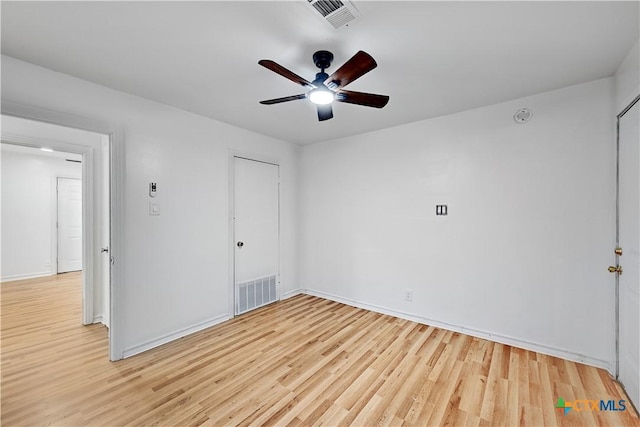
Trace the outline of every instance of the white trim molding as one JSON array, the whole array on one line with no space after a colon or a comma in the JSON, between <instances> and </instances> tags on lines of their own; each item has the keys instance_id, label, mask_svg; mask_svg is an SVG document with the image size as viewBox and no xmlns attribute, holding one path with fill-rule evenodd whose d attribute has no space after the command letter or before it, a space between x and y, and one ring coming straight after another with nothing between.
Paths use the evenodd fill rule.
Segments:
<instances>
[{"instance_id":1,"label":"white trim molding","mask_svg":"<svg viewBox=\"0 0 640 427\"><path fill-rule=\"evenodd\" d=\"M9 276L0 277L0 283L4 283L6 282L22 280L31 279L50 276L55 275L50 271L45 271L43 272L26 274Z\"/></svg>"},{"instance_id":2,"label":"white trim molding","mask_svg":"<svg viewBox=\"0 0 640 427\"><path fill-rule=\"evenodd\" d=\"M295 289L293 290L287 291L282 294L281 299L282 300L283 300L299 295L308 293L306 291L306 289Z\"/></svg>"},{"instance_id":3,"label":"white trim molding","mask_svg":"<svg viewBox=\"0 0 640 427\"><path fill-rule=\"evenodd\" d=\"M359 308L411 321L418 323L468 335L498 343L507 345L548 355L605 369L612 374L614 369L613 364L609 361L598 359L563 349L540 344L512 337L439 321L422 316L387 308L381 306L369 304L327 293L306 289L304 293Z\"/></svg>"},{"instance_id":4,"label":"white trim molding","mask_svg":"<svg viewBox=\"0 0 640 427\"><path fill-rule=\"evenodd\" d=\"M170 342L191 334L198 332L226 321L230 319L229 315L224 314L196 324L183 328L172 333L166 334L131 347L125 348L123 352L123 358L127 358Z\"/></svg>"}]
</instances>

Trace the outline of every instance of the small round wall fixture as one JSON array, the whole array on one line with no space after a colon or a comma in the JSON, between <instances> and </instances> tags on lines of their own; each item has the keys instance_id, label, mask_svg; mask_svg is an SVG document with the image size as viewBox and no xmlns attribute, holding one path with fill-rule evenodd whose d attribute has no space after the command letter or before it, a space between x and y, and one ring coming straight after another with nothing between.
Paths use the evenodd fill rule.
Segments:
<instances>
[{"instance_id":1,"label":"small round wall fixture","mask_svg":"<svg viewBox=\"0 0 640 427\"><path fill-rule=\"evenodd\" d=\"M521 108L515 113L513 117L515 122L519 124L523 124L529 121L530 120L532 116L532 111L527 108Z\"/></svg>"}]
</instances>

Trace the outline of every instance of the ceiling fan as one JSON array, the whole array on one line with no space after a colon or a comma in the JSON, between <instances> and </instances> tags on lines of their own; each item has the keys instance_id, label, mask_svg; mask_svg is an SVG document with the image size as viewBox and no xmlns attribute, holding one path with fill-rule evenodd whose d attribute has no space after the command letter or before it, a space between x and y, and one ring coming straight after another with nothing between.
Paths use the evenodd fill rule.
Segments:
<instances>
[{"instance_id":1,"label":"ceiling fan","mask_svg":"<svg viewBox=\"0 0 640 427\"><path fill-rule=\"evenodd\" d=\"M358 52L331 75L326 74L324 69L329 68L334 57L330 51L321 50L314 53L313 60L316 66L321 69L314 80L310 82L271 60L263 60L257 61L260 65L284 77L309 89L307 93L268 100L260 101L261 104L268 105L308 98L313 103L317 105L318 117L320 121L331 119L333 114L331 105L333 101L343 102L377 108L382 108L389 102L389 96L344 90L342 88L377 67L375 60L367 53L363 51Z\"/></svg>"}]
</instances>

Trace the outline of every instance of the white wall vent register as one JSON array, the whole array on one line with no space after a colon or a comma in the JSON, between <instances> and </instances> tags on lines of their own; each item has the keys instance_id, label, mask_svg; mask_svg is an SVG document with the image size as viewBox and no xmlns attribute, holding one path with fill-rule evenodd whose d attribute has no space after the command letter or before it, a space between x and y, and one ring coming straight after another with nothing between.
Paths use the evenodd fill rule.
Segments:
<instances>
[{"instance_id":1,"label":"white wall vent register","mask_svg":"<svg viewBox=\"0 0 640 427\"><path fill-rule=\"evenodd\" d=\"M331 24L336 29L344 26L362 16L360 13L349 0L307 0L308 4L325 20Z\"/></svg>"},{"instance_id":2,"label":"white wall vent register","mask_svg":"<svg viewBox=\"0 0 640 427\"><path fill-rule=\"evenodd\" d=\"M238 315L259 307L276 301L276 275L273 275L253 280L244 282L238 284L237 310Z\"/></svg>"}]
</instances>

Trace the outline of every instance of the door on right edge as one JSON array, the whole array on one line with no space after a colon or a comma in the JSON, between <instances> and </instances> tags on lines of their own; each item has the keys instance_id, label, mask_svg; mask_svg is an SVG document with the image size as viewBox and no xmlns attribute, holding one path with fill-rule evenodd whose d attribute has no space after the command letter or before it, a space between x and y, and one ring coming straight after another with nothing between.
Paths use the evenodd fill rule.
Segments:
<instances>
[{"instance_id":1,"label":"door on right edge","mask_svg":"<svg viewBox=\"0 0 640 427\"><path fill-rule=\"evenodd\" d=\"M640 102L636 100L635 104L619 117L618 176L618 245L623 254L618 257L618 264L622 269L622 274L618 274L619 298L619 379L636 407L640 407L640 225L640 151L639 146L640 134Z\"/></svg>"}]
</instances>

